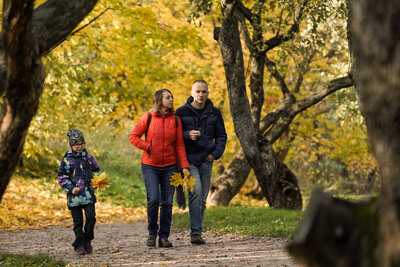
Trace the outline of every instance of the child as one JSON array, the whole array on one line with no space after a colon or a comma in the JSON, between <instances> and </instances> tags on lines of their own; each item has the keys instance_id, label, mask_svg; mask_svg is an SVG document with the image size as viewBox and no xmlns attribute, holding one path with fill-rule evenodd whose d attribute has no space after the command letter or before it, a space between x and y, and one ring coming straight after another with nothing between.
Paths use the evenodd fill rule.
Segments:
<instances>
[{"instance_id":1,"label":"child","mask_svg":"<svg viewBox=\"0 0 400 267\"><path fill-rule=\"evenodd\" d=\"M95 215L95 208L96 198L91 185L91 180L93 176L93 172L99 172L99 167L95 159L92 155L88 154L85 148L85 140L81 131L76 129L70 129L67 133L71 149L67 151L62 160L58 173L58 181L60 185L67 193L67 204L72 216L74 224L73 230L76 238L72 244L77 254L91 253L93 249L91 243L94 238L94 228L96 220ZM82 209L85 211L86 223L84 224Z\"/></svg>"}]
</instances>

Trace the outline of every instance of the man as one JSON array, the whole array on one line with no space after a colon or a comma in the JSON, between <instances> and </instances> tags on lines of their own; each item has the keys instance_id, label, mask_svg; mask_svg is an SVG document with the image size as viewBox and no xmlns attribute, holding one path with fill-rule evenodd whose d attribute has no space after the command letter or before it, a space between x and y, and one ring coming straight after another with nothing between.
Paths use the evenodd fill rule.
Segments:
<instances>
[{"instance_id":1,"label":"man","mask_svg":"<svg viewBox=\"0 0 400 267\"><path fill-rule=\"evenodd\" d=\"M212 171L213 161L220 158L224 151L227 139L224 123L220 110L213 106L212 101L208 98L209 92L207 82L203 80L196 80L192 85L191 95L185 104L176 110L176 115L180 117L183 127L183 135L185 146L190 168L191 175L196 178L198 187L195 184L193 192L189 192L190 235L192 244L200 245L206 243L202 236L202 224L204 212L206 208L206 201L209 191Z\"/></svg>"}]
</instances>

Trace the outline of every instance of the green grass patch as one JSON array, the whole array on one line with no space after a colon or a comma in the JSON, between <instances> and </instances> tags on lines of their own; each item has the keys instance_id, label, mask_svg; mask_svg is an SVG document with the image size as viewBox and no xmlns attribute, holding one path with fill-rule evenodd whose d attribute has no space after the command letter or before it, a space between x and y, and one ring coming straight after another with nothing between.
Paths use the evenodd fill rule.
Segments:
<instances>
[{"instance_id":1,"label":"green grass patch","mask_svg":"<svg viewBox=\"0 0 400 267\"><path fill-rule=\"evenodd\" d=\"M9 254L0 252L0 266L11 267L18 266L41 267L41 266L46 267L52 267L65 266L67 265L64 261L58 260L52 258L48 255L44 254L39 254L32 256L21 255Z\"/></svg>"},{"instance_id":2,"label":"green grass patch","mask_svg":"<svg viewBox=\"0 0 400 267\"><path fill-rule=\"evenodd\" d=\"M350 201L354 202L363 201L371 198L372 197L376 197L379 195L375 194L366 194L362 195L350 194L333 194L334 197Z\"/></svg>"},{"instance_id":3,"label":"green grass patch","mask_svg":"<svg viewBox=\"0 0 400 267\"><path fill-rule=\"evenodd\" d=\"M143 181L141 177L139 179L131 175L127 176L120 175L116 172L108 172L106 171L111 179L111 184L108 188L103 191L96 191L96 195L103 198L107 198L111 200L113 204L118 205L122 205L128 207L137 207L146 206L146 189Z\"/></svg>"},{"instance_id":4,"label":"green grass patch","mask_svg":"<svg viewBox=\"0 0 400 267\"><path fill-rule=\"evenodd\" d=\"M129 138L130 128L113 134L108 134L113 131L107 126L104 127L95 132L88 135L88 139L87 143L93 144L93 148L87 148L96 155L96 159L102 172L106 172L111 180L111 185L106 190L95 193L100 197L108 198L116 205L121 205L129 207L140 207L146 205L146 191L141 172L141 159L142 151L138 149L129 143Z\"/></svg>"},{"instance_id":5,"label":"green grass patch","mask_svg":"<svg viewBox=\"0 0 400 267\"><path fill-rule=\"evenodd\" d=\"M203 228L204 231L217 232L226 232L256 236L275 237L291 237L294 233L298 226L301 215L300 211L281 210L262 207L240 206L232 206L230 207L216 207L209 209L207 209L204 215ZM172 226L187 230L189 229L189 212L173 214Z\"/></svg>"}]
</instances>

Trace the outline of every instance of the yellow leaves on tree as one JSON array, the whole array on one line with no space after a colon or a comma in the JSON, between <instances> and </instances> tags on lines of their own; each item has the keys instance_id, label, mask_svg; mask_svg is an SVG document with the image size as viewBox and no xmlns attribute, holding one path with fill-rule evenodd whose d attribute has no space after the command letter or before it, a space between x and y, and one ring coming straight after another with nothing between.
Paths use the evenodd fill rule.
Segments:
<instances>
[{"instance_id":1,"label":"yellow leaves on tree","mask_svg":"<svg viewBox=\"0 0 400 267\"><path fill-rule=\"evenodd\" d=\"M98 176L96 172L92 180L92 184L93 188L100 190L104 190L106 188L110 185L110 179L108 178L108 174L107 174L104 172L103 172L99 175Z\"/></svg>"},{"instance_id":2,"label":"yellow leaves on tree","mask_svg":"<svg viewBox=\"0 0 400 267\"><path fill-rule=\"evenodd\" d=\"M183 175L182 174L178 172L179 173L173 173L172 177L170 179L170 184L176 187L181 186L182 186L184 190L186 189L190 191L191 192L193 192L194 188L195 185L199 186L200 185L196 184L196 178L190 175L190 173L188 172Z\"/></svg>"}]
</instances>

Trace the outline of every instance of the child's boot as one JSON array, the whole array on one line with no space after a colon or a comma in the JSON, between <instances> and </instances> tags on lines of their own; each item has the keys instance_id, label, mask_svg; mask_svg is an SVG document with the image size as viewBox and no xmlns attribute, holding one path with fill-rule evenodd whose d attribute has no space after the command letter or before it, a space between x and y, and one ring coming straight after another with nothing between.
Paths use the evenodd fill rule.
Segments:
<instances>
[{"instance_id":1,"label":"child's boot","mask_svg":"<svg viewBox=\"0 0 400 267\"><path fill-rule=\"evenodd\" d=\"M75 248L75 250L76 254L81 255L86 253L85 247L81 246L79 246Z\"/></svg>"},{"instance_id":2,"label":"child's boot","mask_svg":"<svg viewBox=\"0 0 400 267\"><path fill-rule=\"evenodd\" d=\"M92 254L93 248L91 244L91 241L87 241L85 245L85 248L86 252L90 254L91 252Z\"/></svg>"}]
</instances>

